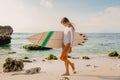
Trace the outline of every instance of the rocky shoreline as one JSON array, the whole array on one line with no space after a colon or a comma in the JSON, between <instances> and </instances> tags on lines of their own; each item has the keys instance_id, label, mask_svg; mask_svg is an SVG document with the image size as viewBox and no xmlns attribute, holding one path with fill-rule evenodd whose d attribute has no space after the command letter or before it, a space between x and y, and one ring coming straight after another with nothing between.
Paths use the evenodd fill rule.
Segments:
<instances>
[{"instance_id":1,"label":"rocky shoreline","mask_svg":"<svg viewBox=\"0 0 120 80\"><path fill-rule=\"evenodd\" d=\"M2 45L11 43L11 36L13 32L13 28L10 26L0 26L0 45Z\"/></svg>"}]
</instances>

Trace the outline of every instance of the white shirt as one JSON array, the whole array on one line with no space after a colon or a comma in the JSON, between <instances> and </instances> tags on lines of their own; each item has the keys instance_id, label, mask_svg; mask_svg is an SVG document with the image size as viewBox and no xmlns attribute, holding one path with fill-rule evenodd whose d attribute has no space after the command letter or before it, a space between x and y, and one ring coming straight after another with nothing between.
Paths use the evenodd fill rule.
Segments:
<instances>
[{"instance_id":1,"label":"white shirt","mask_svg":"<svg viewBox=\"0 0 120 80\"><path fill-rule=\"evenodd\" d=\"M64 40L63 38L64 42L63 40L64 44L65 45L68 43L70 43L71 48L73 45L74 35L74 31L73 27L65 27L64 34Z\"/></svg>"}]
</instances>

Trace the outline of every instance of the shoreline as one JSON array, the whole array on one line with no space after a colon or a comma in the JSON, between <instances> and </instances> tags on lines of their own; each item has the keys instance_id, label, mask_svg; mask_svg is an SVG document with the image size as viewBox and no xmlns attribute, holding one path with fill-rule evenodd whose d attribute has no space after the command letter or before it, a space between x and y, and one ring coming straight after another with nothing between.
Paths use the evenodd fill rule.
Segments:
<instances>
[{"instance_id":1,"label":"shoreline","mask_svg":"<svg viewBox=\"0 0 120 80\"><path fill-rule=\"evenodd\" d=\"M120 78L120 59L116 58L112 58L105 55L100 55L102 56L98 55L97 56L93 55L90 55L91 59L89 60L84 60L80 58L81 59L70 59L71 61L75 63L77 74L73 74L71 68L70 70L70 74L72 75L68 76L70 80L100 80L119 80ZM27 79L32 80L60 80L63 76L60 75L63 74L65 70L64 63L58 59L59 60L55 60L47 61L48 60L44 61L46 62L42 61L44 57L43 58L35 57L31 59L35 59L37 60L31 63L25 63L25 65L24 70L31 68L37 67L41 67L41 69L40 73L31 75L18 75L12 76L12 74L17 73L21 73L21 72L17 72L3 73L2 70L2 66L0 66L0 78L1 78L0 80L29 80ZM22 73L23 72L25 71L22 71Z\"/></svg>"}]
</instances>

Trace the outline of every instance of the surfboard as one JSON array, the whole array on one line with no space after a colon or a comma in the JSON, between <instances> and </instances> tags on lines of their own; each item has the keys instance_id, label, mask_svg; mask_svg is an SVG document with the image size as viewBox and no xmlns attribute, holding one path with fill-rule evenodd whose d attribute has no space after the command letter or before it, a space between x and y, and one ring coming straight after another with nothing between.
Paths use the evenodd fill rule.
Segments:
<instances>
[{"instance_id":1,"label":"surfboard","mask_svg":"<svg viewBox=\"0 0 120 80\"><path fill-rule=\"evenodd\" d=\"M63 31L49 31L47 32L42 32L28 37L27 39L31 42L36 45L38 45L42 47L55 48L62 48L63 37L64 35ZM88 37L84 34L77 32L75 32L74 37L73 47L79 45L83 45L88 39Z\"/></svg>"}]
</instances>

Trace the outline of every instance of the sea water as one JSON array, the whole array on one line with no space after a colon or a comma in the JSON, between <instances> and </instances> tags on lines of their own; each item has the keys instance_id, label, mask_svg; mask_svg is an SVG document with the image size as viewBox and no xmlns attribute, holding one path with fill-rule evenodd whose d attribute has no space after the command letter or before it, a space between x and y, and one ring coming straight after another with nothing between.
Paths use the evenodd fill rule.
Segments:
<instances>
[{"instance_id":1,"label":"sea water","mask_svg":"<svg viewBox=\"0 0 120 80\"><path fill-rule=\"evenodd\" d=\"M116 51L120 52L120 33L83 33L87 35L89 40L83 45L85 46L79 46L81 45L74 47L73 46L72 53L75 54L108 54L110 52L115 50ZM12 39L10 45L8 46L0 46L0 58L13 57L17 57L30 56L28 57L37 56L42 56L40 57L50 54L59 54L61 53L61 49L54 49L56 48L49 50L32 50L34 51L24 49L23 46L27 44L31 44L32 43L28 41L27 38L28 37L34 34L37 34L35 33L13 33L12 35ZM8 54L8 52L16 52L16 54Z\"/></svg>"}]
</instances>

